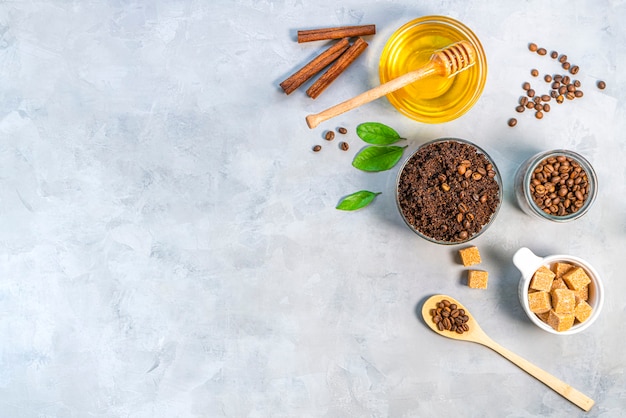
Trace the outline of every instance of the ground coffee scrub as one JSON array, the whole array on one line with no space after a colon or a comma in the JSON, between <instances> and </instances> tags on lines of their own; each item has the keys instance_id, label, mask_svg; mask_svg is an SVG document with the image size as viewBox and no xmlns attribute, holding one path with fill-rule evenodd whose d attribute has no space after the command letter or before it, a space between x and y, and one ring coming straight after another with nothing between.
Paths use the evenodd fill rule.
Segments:
<instances>
[{"instance_id":1,"label":"ground coffee scrub","mask_svg":"<svg viewBox=\"0 0 626 418\"><path fill-rule=\"evenodd\" d=\"M480 152L477 147L463 140L448 139L434 141L421 147L407 160L399 175L397 195L399 209L406 222L419 233L434 241L453 244L467 241L480 232L488 224L498 209L501 199L499 175L493 164L484 153Z\"/></svg>"}]
</instances>

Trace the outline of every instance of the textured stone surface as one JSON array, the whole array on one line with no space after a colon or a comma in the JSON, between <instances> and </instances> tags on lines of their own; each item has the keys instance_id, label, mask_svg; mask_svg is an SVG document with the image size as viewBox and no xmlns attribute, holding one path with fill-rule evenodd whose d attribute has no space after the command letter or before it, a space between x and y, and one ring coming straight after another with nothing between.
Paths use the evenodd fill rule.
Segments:
<instances>
[{"instance_id":1,"label":"textured stone surface","mask_svg":"<svg viewBox=\"0 0 626 418\"><path fill-rule=\"evenodd\" d=\"M437 337L416 315L424 299L434 293L447 293L465 303L493 339L594 398L598 402L588 417L617 417L626 409L626 382L621 327L626 306L626 282L620 269L626 243L625 113L626 5L623 1L542 2L438 1L190 1L12 1L0 3L0 417L280 417L577 416L580 410L485 347ZM428 140L450 135L479 143L497 162L504 180L505 200L494 226L475 241L491 279L488 291L467 289L455 247L435 246L410 233L398 214L393 195L397 169L375 174L359 172L349 164L363 144L354 133L357 124L368 121L388 123L409 139L407 153ZM489 77L483 96L467 115L443 125L423 125L403 117L383 98L309 130L303 118L377 85L378 57L388 37L402 24L425 14L442 14L461 20L476 32L488 53ZM518 274L510 258L523 245L540 254L573 254L589 260L604 277L607 295L602 317L581 335L560 337L539 330L525 317L517 297ZM516 168L529 156L550 148L569 148L586 156L597 169L601 189L595 206L583 219L564 225L551 224L525 216L513 201L512 180ZM375 23L379 32L356 63L314 102L300 90L286 97L277 84L322 50L326 43L296 44L295 33L300 28ZM549 58L530 54L525 47L531 41L566 54L579 67L584 98L556 106L541 120L513 111L524 81L530 80L530 68L556 73ZM354 214L333 209L341 197L361 189L383 192L371 206ZM347 152L322 139L326 129L346 126ZM608 82L605 91L594 88L599 78ZM519 119L515 129L506 125L512 115ZM310 150L316 143L325 146L318 154Z\"/></svg>"}]
</instances>

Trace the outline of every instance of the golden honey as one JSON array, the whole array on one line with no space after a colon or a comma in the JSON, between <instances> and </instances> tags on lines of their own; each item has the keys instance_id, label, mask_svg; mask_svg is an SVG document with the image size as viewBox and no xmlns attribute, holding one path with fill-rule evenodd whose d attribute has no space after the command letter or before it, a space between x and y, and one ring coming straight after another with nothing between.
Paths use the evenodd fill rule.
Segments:
<instances>
[{"instance_id":1,"label":"golden honey","mask_svg":"<svg viewBox=\"0 0 626 418\"><path fill-rule=\"evenodd\" d=\"M426 123L441 123L455 119L467 112L476 102L482 93L487 78L487 64L483 48L478 39L468 27L453 19L442 16L426 16L414 20L402 26L388 40L381 55L379 67L379 76L382 84L427 64L434 52L464 39L472 43L477 52L476 63L463 71L451 77L433 75L413 83L387 95L388 100L398 111L415 120Z\"/></svg>"}]
</instances>

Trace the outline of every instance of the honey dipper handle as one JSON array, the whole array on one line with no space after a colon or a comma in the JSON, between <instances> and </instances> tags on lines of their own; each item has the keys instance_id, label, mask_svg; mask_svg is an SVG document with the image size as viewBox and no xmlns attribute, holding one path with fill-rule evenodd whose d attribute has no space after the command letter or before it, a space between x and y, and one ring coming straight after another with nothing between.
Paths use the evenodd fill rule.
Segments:
<instances>
[{"instance_id":1,"label":"honey dipper handle","mask_svg":"<svg viewBox=\"0 0 626 418\"><path fill-rule=\"evenodd\" d=\"M312 129L316 127L322 122L377 99L395 91L424 77L428 76L437 72L437 67L432 61L419 69L412 71L369 90L354 97L316 114L307 115L306 119L307 125Z\"/></svg>"},{"instance_id":2,"label":"honey dipper handle","mask_svg":"<svg viewBox=\"0 0 626 418\"><path fill-rule=\"evenodd\" d=\"M516 365L529 374L545 384L559 394L585 411L589 411L594 404L593 400L581 392L535 365L516 354L501 346L492 340L487 338L478 342L492 349Z\"/></svg>"}]
</instances>

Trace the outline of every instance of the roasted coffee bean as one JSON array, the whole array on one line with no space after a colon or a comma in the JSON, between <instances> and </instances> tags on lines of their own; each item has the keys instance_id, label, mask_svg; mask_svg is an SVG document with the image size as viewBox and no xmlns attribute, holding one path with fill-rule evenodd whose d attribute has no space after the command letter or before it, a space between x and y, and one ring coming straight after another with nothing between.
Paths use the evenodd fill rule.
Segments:
<instances>
[{"instance_id":1,"label":"roasted coffee bean","mask_svg":"<svg viewBox=\"0 0 626 418\"><path fill-rule=\"evenodd\" d=\"M578 90L574 92L575 97L578 98L583 97L583 91L579 90Z\"/></svg>"},{"instance_id":2,"label":"roasted coffee bean","mask_svg":"<svg viewBox=\"0 0 626 418\"><path fill-rule=\"evenodd\" d=\"M559 57L559 62L562 63L566 62L567 60L567 55L564 54Z\"/></svg>"},{"instance_id":3,"label":"roasted coffee bean","mask_svg":"<svg viewBox=\"0 0 626 418\"><path fill-rule=\"evenodd\" d=\"M548 74L547 73L544 77L545 82L550 83L552 80L552 76Z\"/></svg>"},{"instance_id":4,"label":"roasted coffee bean","mask_svg":"<svg viewBox=\"0 0 626 418\"><path fill-rule=\"evenodd\" d=\"M349 149L349 144L345 142L341 142L340 145L341 150L346 151Z\"/></svg>"},{"instance_id":5,"label":"roasted coffee bean","mask_svg":"<svg viewBox=\"0 0 626 418\"><path fill-rule=\"evenodd\" d=\"M549 112L551 109L550 105L549 104L545 104L543 107L543 111L545 112Z\"/></svg>"},{"instance_id":6,"label":"roasted coffee bean","mask_svg":"<svg viewBox=\"0 0 626 418\"><path fill-rule=\"evenodd\" d=\"M577 88L581 86L581 82L578 80L574 80L573 83Z\"/></svg>"},{"instance_id":7,"label":"roasted coffee bean","mask_svg":"<svg viewBox=\"0 0 626 418\"><path fill-rule=\"evenodd\" d=\"M546 94L541 96L541 100L545 102L549 102L551 99L550 95L549 95Z\"/></svg>"},{"instance_id":8,"label":"roasted coffee bean","mask_svg":"<svg viewBox=\"0 0 626 418\"><path fill-rule=\"evenodd\" d=\"M556 100L558 104L559 104L563 103L564 99L564 97L561 93L559 96L557 96Z\"/></svg>"},{"instance_id":9,"label":"roasted coffee bean","mask_svg":"<svg viewBox=\"0 0 626 418\"><path fill-rule=\"evenodd\" d=\"M543 118L543 114L542 111L538 111L535 113L535 117L538 119L542 119Z\"/></svg>"},{"instance_id":10,"label":"roasted coffee bean","mask_svg":"<svg viewBox=\"0 0 626 418\"><path fill-rule=\"evenodd\" d=\"M530 88L531 87L529 82L524 82L522 86L523 90L528 91Z\"/></svg>"},{"instance_id":11,"label":"roasted coffee bean","mask_svg":"<svg viewBox=\"0 0 626 418\"><path fill-rule=\"evenodd\" d=\"M324 137L327 141L332 141L335 137L335 133L332 131L327 131Z\"/></svg>"},{"instance_id":12,"label":"roasted coffee bean","mask_svg":"<svg viewBox=\"0 0 626 418\"><path fill-rule=\"evenodd\" d=\"M465 240L469 237L469 233L465 230L464 230L459 233L459 239L461 240Z\"/></svg>"},{"instance_id":13,"label":"roasted coffee bean","mask_svg":"<svg viewBox=\"0 0 626 418\"><path fill-rule=\"evenodd\" d=\"M336 130L341 134L347 134L347 129L344 127L340 127Z\"/></svg>"},{"instance_id":14,"label":"roasted coffee bean","mask_svg":"<svg viewBox=\"0 0 626 418\"><path fill-rule=\"evenodd\" d=\"M522 96L519 101L520 105L525 106L528 102L528 97L526 96Z\"/></svg>"},{"instance_id":15,"label":"roasted coffee bean","mask_svg":"<svg viewBox=\"0 0 626 418\"><path fill-rule=\"evenodd\" d=\"M562 83L566 85L570 83L570 77L566 75L565 75L561 81Z\"/></svg>"},{"instance_id":16,"label":"roasted coffee bean","mask_svg":"<svg viewBox=\"0 0 626 418\"><path fill-rule=\"evenodd\" d=\"M538 50L538 46L534 43L530 43L528 46L529 50L532 52L536 52Z\"/></svg>"},{"instance_id":17,"label":"roasted coffee bean","mask_svg":"<svg viewBox=\"0 0 626 418\"><path fill-rule=\"evenodd\" d=\"M311 149L315 152L319 152L322 148L320 145L316 145Z\"/></svg>"},{"instance_id":18,"label":"roasted coffee bean","mask_svg":"<svg viewBox=\"0 0 626 418\"><path fill-rule=\"evenodd\" d=\"M568 92L572 92L576 91L576 87L572 84L568 84L567 86L567 90Z\"/></svg>"},{"instance_id":19,"label":"roasted coffee bean","mask_svg":"<svg viewBox=\"0 0 626 418\"><path fill-rule=\"evenodd\" d=\"M527 90L527 96L532 98L533 97L535 96L535 90L531 88Z\"/></svg>"},{"instance_id":20,"label":"roasted coffee bean","mask_svg":"<svg viewBox=\"0 0 626 418\"><path fill-rule=\"evenodd\" d=\"M531 74L533 77L537 77L539 75L539 71L537 69L533 69L531 70Z\"/></svg>"},{"instance_id":21,"label":"roasted coffee bean","mask_svg":"<svg viewBox=\"0 0 626 418\"><path fill-rule=\"evenodd\" d=\"M597 83L597 87L601 90L605 89L606 87L606 83L603 81L598 81Z\"/></svg>"},{"instance_id":22,"label":"roasted coffee bean","mask_svg":"<svg viewBox=\"0 0 626 418\"><path fill-rule=\"evenodd\" d=\"M543 55L542 56L547 54L547 50L544 48L540 48L536 51L539 55Z\"/></svg>"},{"instance_id":23,"label":"roasted coffee bean","mask_svg":"<svg viewBox=\"0 0 626 418\"><path fill-rule=\"evenodd\" d=\"M541 104L536 104L535 106L535 110L539 112L543 110L543 105Z\"/></svg>"},{"instance_id":24,"label":"roasted coffee bean","mask_svg":"<svg viewBox=\"0 0 626 418\"><path fill-rule=\"evenodd\" d=\"M533 109L535 107L535 103L531 101L530 101L526 104L526 108L531 109Z\"/></svg>"},{"instance_id":25,"label":"roasted coffee bean","mask_svg":"<svg viewBox=\"0 0 626 418\"><path fill-rule=\"evenodd\" d=\"M574 75L578 73L579 71L579 66L575 65L571 67L569 71L570 71L570 73Z\"/></svg>"},{"instance_id":26,"label":"roasted coffee bean","mask_svg":"<svg viewBox=\"0 0 626 418\"><path fill-rule=\"evenodd\" d=\"M558 92L563 95L567 93L567 86L563 85L560 88L559 86Z\"/></svg>"},{"instance_id":27,"label":"roasted coffee bean","mask_svg":"<svg viewBox=\"0 0 626 418\"><path fill-rule=\"evenodd\" d=\"M556 59L558 56L558 52L556 51L552 51L550 55L552 57L550 58Z\"/></svg>"},{"instance_id":28,"label":"roasted coffee bean","mask_svg":"<svg viewBox=\"0 0 626 418\"><path fill-rule=\"evenodd\" d=\"M524 112L525 108L523 105L520 105L515 108L515 110L519 113L520 113ZM509 121L509 125L511 120L515 120L514 119L510 119Z\"/></svg>"},{"instance_id":29,"label":"roasted coffee bean","mask_svg":"<svg viewBox=\"0 0 626 418\"><path fill-rule=\"evenodd\" d=\"M575 98L575 94L573 92L569 92L564 96L569 100L573 100Z\"/></svg>"}]
</instances>

